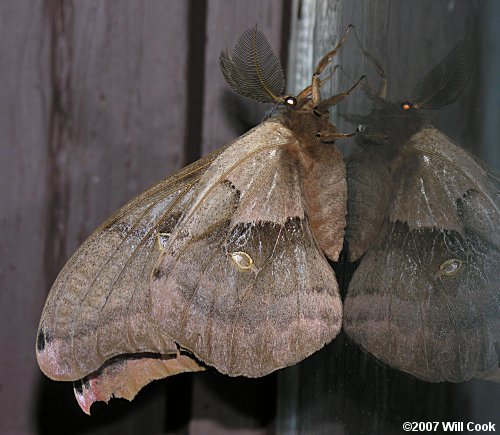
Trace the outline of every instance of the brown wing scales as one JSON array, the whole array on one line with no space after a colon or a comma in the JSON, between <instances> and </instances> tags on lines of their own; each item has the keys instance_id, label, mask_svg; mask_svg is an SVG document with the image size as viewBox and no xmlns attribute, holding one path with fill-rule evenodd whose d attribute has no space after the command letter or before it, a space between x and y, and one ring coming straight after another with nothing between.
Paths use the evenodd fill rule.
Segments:
<instances>
[{"instance_id":1,"label":"brown wing scales","mask_svg":"<svg viewBox=\"0 0 500 435\"><path fill-rule=\"evenodd\" d=\"M500 327L500 314L498 302L498 265L500 261L500 251L475 233L466 231L465 236L455 232L428 229L422 230L411 230L407 225L400 223L391 224L387 223L376 245L368 251L353 277L345 303L344 327L349 335L366 349L385 362L425 380L435 382L446 380L456 382L477 378L498 368L499 356L497 351ZM459 259L458 266L450 275L443 273L441 266L451 259Z\"/></svg>"},{"instance_id":2,"label":"brown wing scales","mask_svg":"<svg viewBox=\"0 0 500 435\"><path fill-rule=\"evenodd\" d=\"M261 376L279 368L295 363L320 348L336 335L340 326L341 308L335 277L324 257L317 248L307 223L295 217L282 225L266 222L239 224L231 229L229 220L190 243L188 247L175 257L165 255L160 266L163 271L161 278L152 282L153 316L167 335L175 336L181 345L189 349L203 361L230 375ZM253 261L254 268L249 270L238 269L228 252L244 251ZM179 327L179 317L184 327Z\"/></svg>"},{"instance_id":3,"label":"brown wing scales","mask_svg":"<svg viewBox=\"0 0 500 435\"><path fill-rule=\"evenodd\" d=\"M386 168L389 195L387 202L379 201L373 205L379 211L374 222L359 215L367 205L361 201L366 198L379 199L370 184L350 182L355 189L350 201L348 237L354 241L357 257L366 251L350 283L345 303L344 325L349 335L362 346L383 361L422 379L435 382L446 380L456 382L498 374L500 331L498 268L500 257L498 238L498 193L488 174L477 161L437 130L422 129L398 149L400 154L383 162L380 168ZM362 166L370 160L361 155L354 156L359 162L351 162L349 168L360 166L352 174L358 177ZM367 243L357 243L364 231L371 236ZM377 232L369 225L381 219L383 223ZM380 145L366 148L383 156Z\"/></svg>"},{"instance_id":4,"label":"brown wing scales","mask_svg":"<svg viewBox=\"0 0 500 435\"><path fill-rule=\"evenodd\" d=\"M197 358L229 375L261 376L277 369L301 360L327 343L337 334L340 326L341 308L335 276L323 255L306 216L299 161L293 159L287 149L291 134L283 127L272 122L264 123L240 144L245 147L244 165L225 164L234 160L223 154L214 163L214 168L229 167L224 171L207 171L202 184L211 186L199 194L203 202L194 203L172 235L168 248L162 255L151 283L153 317L163 332L194 353ZM335 152L324 156L331 165L331 179L343 181L343 172L335 169L341 162ZM345 202L345 185L340 184L336 200ZM274 142L273 146L266 146L271 131ZM343 229L343 215L337 224Z\"/></svg>"},{"instance_id":5,"label":"brown wing scales","mask_svg":"<svg viewBox=\"0 0 500 435\"><path fill-rule=\"evenodd\" d=\"M187 194L189 189L198 179L220 151L186 168L178 174L158 184L122 208L99 228L75 253L60 273L49 295L41 318L37 342L37 359L42 370L53 379L76 380L98 369L107 359L123 353L144 352L175 353L177 348L172 340L158 332L150 320L150 306L148 284L150 273L160 254L155 246L157 227L165 231L167 225L173 229L180 214L173 209L189 199Z\"/></svg>"}]
</instances>

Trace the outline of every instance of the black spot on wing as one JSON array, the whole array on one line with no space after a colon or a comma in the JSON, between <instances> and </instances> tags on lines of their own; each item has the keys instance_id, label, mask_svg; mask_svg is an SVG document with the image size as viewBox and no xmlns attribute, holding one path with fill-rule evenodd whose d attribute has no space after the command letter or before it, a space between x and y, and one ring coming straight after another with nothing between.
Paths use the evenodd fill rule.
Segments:
<instances>
[{"instance_id":1,"label":"black spot on wing","mask_svg":"<svg viewBox=\"0 0 500 435\"><path fill-rule=\"evenodd\" d=\"M229 187L232 191L234 195L235 204L236 203L238 203L240 199L241 195L241 191L229 180L226 179L222 181L222 184Z\"/></svg>"},{"instance_id":2,"label":"black spot on wing","mask_svg":"<svg viewBox=\"0 0 500 435\"><path fill-rule=\"evenodd\" d=\"M49 334L43 331L41 328L37 337L36 345L37 349L38 352L42 352L44 349L46 344L48 344L51 340L51 338Z\"/></svg>"},{"instance_id":3,"label":"black spot on wing","mask_svg":"<svg viewBox=\"0 0 500 435\"><path fill-rule=\"evenodd\" d=\"M164 273L162 269L158 267L153 270L153 277L157 280L161 279L164 275Z\"/></svg>"},{"instance_id":4,"label":"black spot on wing","mask_svg":"<svg viewBox=\"0 0 500 435\"><path fill-rule=\"evenodd\" d=\"M182 216L182 212L178 211L178 212L171 213L167 218L161 222L157 230L161 233L171 233L178 222Z\"/></svg>"}]
</instances>

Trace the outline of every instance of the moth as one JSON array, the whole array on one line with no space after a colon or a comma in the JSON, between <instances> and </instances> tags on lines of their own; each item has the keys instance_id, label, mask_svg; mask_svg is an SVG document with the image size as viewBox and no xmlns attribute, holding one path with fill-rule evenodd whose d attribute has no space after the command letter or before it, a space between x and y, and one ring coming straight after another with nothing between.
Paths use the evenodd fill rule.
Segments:
<instances>
[{"instance_id":1,"label":"moth","mask_svg":"<svg viewBox=\"0 0 500 435\"><path fill-rule=\"evenodd\" d=\"M223 76L235 91L256 101L275 103L274 108L264 121L246 134L166 179L133 200L113 215L86 240L62 269L49 294L41 317L36 344L36 355L40 368L51 380L76 381L75 396L86 413L94 401L118 397L132 398L149 381L185 371L198 371L210 366L229 376L258 377L298 362L330 342L340 331L342 320L342 307L335 275L326 259L337 260L343 243L346 209L345 166L340 152L332 143L337 139L353 135L338 132L327 111L352 92L360 81L345 92L322 100L320 76L345 40L345 34L335 48L324 56L315 68L311 84L296 96L286 95L283 68L263 33L255 27L242 34L232 54L224 51L219 59Z\"/></svg>"},{"instance_id":2,"label":"moth","mask_svg":"<svg viewBox=\"0 0 500 435\"><path fill-rule=\"evenodd\" d=\"M399 102L386 100L387 81L385 73L378 62L363 49L382 79L379 93L367 88L367 94L374 104L368 116L347 115L347 120L364 126L364 130L355 139L360 148L347 162L348 186L348 214L346 236L350 261L361 260L349 285L344 305L344 328L352 339L383 362L423 380L433 382L447 381L460 382L478 378L500 381L500 317L499 266L500 262L499 203L499 178L478 160L431 124L422 112L428 109L438 109L455 101L468 83L472 68L467 41L461 40L424 78L414 90L412 99Z\"/></svg>"}]
</instances>

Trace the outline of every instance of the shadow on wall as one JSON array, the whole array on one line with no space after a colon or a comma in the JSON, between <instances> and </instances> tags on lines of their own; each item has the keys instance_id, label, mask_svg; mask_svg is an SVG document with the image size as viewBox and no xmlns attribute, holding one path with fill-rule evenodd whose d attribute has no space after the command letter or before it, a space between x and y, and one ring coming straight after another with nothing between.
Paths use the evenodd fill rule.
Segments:
<instances>
[{"instance_id":1,"label":"shadow on wall","mask_svg":"<svg viewBox=\"0 0 500 435\"><path fill-rule=\"evenodd\" d=\"M98 434L102 433L111 434L127 434L139 433L147 435L161 433L165 430L176 431L186 426L189 420L191 381L191 375L181 375L164 381L154 382L142 390L132 403L124 399L112 399L108 406L102 402L97 403L92 406L91 417L83 413L74 396L71 382L55 382L40 374L37 387L37 392L33 412L38 434ZM168 409L165 417L164 407Z\"/></svg>"},{"instance_id":2,"label":"shadow on wall","mask_svg":"<svg viewBox=\"0 0 500 435\"><path fill-rule=\"evenodd\" d=\"M163 380L153 382L140 391L132 403L124 399L111 399L109 406L101 402L92 405L91 416L84 414L79 407L73 393L72 384L68 382L55 382L40 374L38 381L36 398L33 411L38 434L61 434L135 434L140 433L146 435L152 434L186 432L190 424L196 424L200 430L207 423L207 427L234 430L266 429L273 425L275 414L276 375L272 374L259 379L231 378L210 370L206 372L195 374L203 385L203 391L210 391L209 402L203 397L193 398L192 393L193 374L182 374ZM196 418L198 422L190 420L194 402L197 407Z\"/></svg>"}]
</instances>

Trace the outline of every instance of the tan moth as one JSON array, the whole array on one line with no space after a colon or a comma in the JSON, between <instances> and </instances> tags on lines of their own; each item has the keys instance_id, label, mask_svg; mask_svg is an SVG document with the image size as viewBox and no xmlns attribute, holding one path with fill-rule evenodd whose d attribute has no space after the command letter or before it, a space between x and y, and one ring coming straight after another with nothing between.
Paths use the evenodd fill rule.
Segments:
<instances>
[{"instance_id":1,"label":"tan moth","mask_svg":"<svg viewBox=\"0 0 500 435\"><path fill-rule=\"evenodd\" d=\"M68 261L53 285L41 317L36 346L37 360L43 372L54 380L76 381L75 396L86 413L94 401L107 400L113 396L131 399L149 381L185 371L197 371L209 366L231 376L257 377L296 363L321 348L338 334L342 321L342 307L335 276L326 259L337 260L343 242L346 210L345 168L340 151L331 142L351 135L338 132L329 119L328 109L348 95L360 81L345 92L326 99L321 98L321 74L345 40L345 35L333 50L324 56L315 69L311 85L295 96L284 95L284 74L278 59L262 33L256 27L242 34L232 54L224 51L219 58L224 77L235 91L256 101L276 103L273 112L256 128L156 185L120 209L89 237Z\"/></svg>"},{"instance_id":2,"label":"tan moth","mask_svg":"<svg viewBox=\"0 0 500 435\"><path fill-rule=\"evenodd\" d=\"M348 159L348 223L346 232L350 261L362 259L350 282L344 305L344 327L351 338L384 362L424 380L434 382L445 381L460 382L475 378L500 381L500 244L499 179L492 171L431 124L424 115L423 110L440 108L455 101L468 83L473 67L467 40L461 40L425 77L415 89L411 100L392 102L386 99L387 80L381 66L364 50L383 80L379 93L366 89L374 107L367 116L347 116L352 122L365 126L356 139L361 148Z\"/></svg>"}]
</instances>

